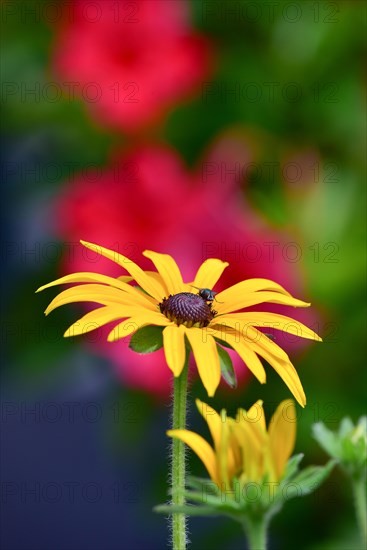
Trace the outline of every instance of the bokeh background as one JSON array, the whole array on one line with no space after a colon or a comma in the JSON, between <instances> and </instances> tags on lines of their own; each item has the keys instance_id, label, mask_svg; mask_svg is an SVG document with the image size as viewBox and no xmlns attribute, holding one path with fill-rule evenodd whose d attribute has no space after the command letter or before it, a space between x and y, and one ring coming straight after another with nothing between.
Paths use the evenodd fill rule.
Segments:
<instances>
[{"instance_id":1,"label":"bokeh background","mask_svg":"<svg viewBox=\"0 0 367 550\"><path fill-rule=\"evenodd\" d=\"M327 458L311 437L311 423L321 420L334 429L345 414L355 420L365 412L365 180L365 77L363 70L366 6L365 2L275 2L162 0L53 2L2 1L2 174L3 206L2 275L3 279L2 464L2 545L6 550L160 548L167 547L167 519L152 512L153 505L167 501L168 445L165 430L169 427L171 378L160 353L139 357L128 350L126 343L104 344L103 333L95 331L82 338L64 340L62 334L84 309L70 306L44 318L43 311L55 293L34 294L35 288L67 272L87 270L119 275L110 263L85 254L78 243L81 238L119 250L148 269L140 253L146 248L173 254L187 278L206 257L214 256L231 261L222 286L256 275L274 279L313 305L309 312L282 310L309 324L324 337L323 345L276 336L292 355L309 400L305 410L298 409L297 452L305 452L304 464L323 464ZM321 489L309 497L291 501L271 525L270 550L297 548L311 550L360 548L349 486L337 469ZM264 387L246 373L244 365L235 364L241 384L235 392L222 385L210 403L232 413L262 397L269 415L289 391L268 366L268 382ZM194 519L189 519L191 549L244 548L240 527L228 520ZM191 428L207 435L206 427L192 405L195 397L209 401L193 369L189 420ZM203 466L190 454L190 472L204 476Z\"/></svg>"}]
</instances>

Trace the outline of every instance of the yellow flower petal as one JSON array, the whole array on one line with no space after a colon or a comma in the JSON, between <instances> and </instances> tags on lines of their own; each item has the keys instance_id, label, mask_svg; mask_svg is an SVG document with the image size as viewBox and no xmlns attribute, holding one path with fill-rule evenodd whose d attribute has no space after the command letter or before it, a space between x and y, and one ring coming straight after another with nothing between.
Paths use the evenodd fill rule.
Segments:
<instances>
[{"instance_id":1,"label":"yellow flower petal","mask_svg":"<svg viewBox=\"0 0 367 550\"><path fill-rule=\"evenodd\" d=\"M169 320L159 313L148 312L144 315L141 315L127 319L118 325L112 330L108 336L108 341L112 342L130 335L138 330L143 327L148 325L165 326L169 325L171 323Z\"/></svg>"},{"instance_id":2,"label":"yellow flower petal","mask_svg":"<svg viewBox=\"0 0 367 550\"><path fill-rule=\"evenodd\" d=\"M214 325L212 328L220 329L224 331L228 328L233 329L234 333L236 334L237 340L241 340L251 349L253 343L256 343L268 350L275 355L285 360L289 360L287 353L263 333L254 327L250 325L237 320L237 314L225 316L215 317L214 322L217 318L218 325ZM229 331L230 335L232 332L230 329Z\"/></svg>"},{"instance_id":3,"label":"yellow flower petal","mask_svg":"<svg viewBox=\"0 0 367 550\"><path fill-rule=\"evenodd\" d=\"M211 407L198 399L196 399L196 405L200 413L204 419L207 423L213 440L216 452L218 452L220 448L221 442L222 424L222 420L220 415Z\"/></svg>"},{"instance_id":4,"label":"yellow flower petal","mask_svg":"<svg viewBox=\"0 0 367 550\"><path fill-rule=\"evenodd\" d=\"M235 284L219 293L218 297L220 296L220 301L225 301L235 299L240 296L259 291L275 291L285 295L292 296L282 286L275 282L271 280L262 278L252 278Z\"/></svg>"},{"instance_id":5,"label":"yellow flower petal","mask_svg":"<svg viewBox=\"0 0 367 550\"><path fill-rule=\"evenodd\" d=\"M230 434L228 443L229 447L228 460L228 473L230 481L235 475L237 476L241 470L242 466L242 456L241 449L233 433L233 429L232 429L235 424L235 420L228 417L227 419L230 429Z\"/></svg>"},{"instance_id":6,"label":"yellow flower petal","mask_svg":"<svg viewBox=\"0 0 367 550\"><path fill-rule=\"evenodd\" d=\"M184 366L186 353L185 344L185 330L183 326L178 326L173 324L166 327L163 331L163 338L165 358L168 366L176 377L180 375Z\"/></svg>"},{"instance_id":7,"label":"yellow flower petal","mask_svg":"<svg viewBox=\"0 0 367 550\"><path fill-rule=\"evenodd\" d=\"M258 451L262 451L267 438L265 416L261 400L258 400L248 411L241 409L237 410L236 422L238 426L242 426L243 429L247 431L248 437L251 441L251 446L255 447Z\"/></svg>"},{"instance_id":8,"label":"yellow flower petal","mask_svg":"<svg viewBox=\"0 0 367 550\"><path fill-rule=\"evenodd\" d=\"M158 311L156 306L146 301L144 297L136 292L135 296L111 287L103 285L87 284L72 287L58 294L51 302L45 311L46 316L53 310L63 305L76 302L92 302L99 303L103 305L120 304L122 313L121 317L124 317L123 313L125 305L129 305L142 308L154 312Z\"/></svg>"},{"instance_id":9,"label":"yellow flower petal","mask_svg":"<svg viewBox=\"0 0 367 550\"><path fill-rule=\"evenodd\" d=\"M239 311L238 310L265 302L274 303L296 307L309 307L310 304L279 292L263 291L248 293L240 293L236 296L231 297L224 300L222 295L225 291L218 294L217 298L218 304L216 302L216 309L219 315L229 312Z\"/></svg>"},{"instance_id":10,"label":"yellow flower petal","mask_svg":"<svg viewBox=\"0 0 367 550\"><path fill-rule=\"evenodd\" d=\"M247 325L257 327L268 327L295 335L299 337L316 340L317 341L323 341L316 333L300 322L289 317L279 314L264 312L240 312L226 315L226 319L231 319L233 314L233 319L234 319ZM222 320L219 316L218 320Z\"/></svg>"},{"instance_id":11,"label":"yellow flower petal","mask_svg":"<svg viewBox=\"0 0 367 550\"><path fill-rule=\"evenodd\" d=\"M269 427L270 448L277 478L278 481L281 478L288 460L294 449L296 437L296 412L294 402L290 399L281 402L271 420Z\"/></svg>"},{"instance_id":12,"label":"yellow flower petal","mask_svg":"<svg viewBox=\"0 0 367 550\"><path fill-rule=\"evenodd\" d=\"M134 280L131 276L120 276L116 278L119 280L119 281L128 283Z\"/></svg>"},{"instance_id":13,"label":"yellow flower petal","mask_svg":"<svg viewBox=\"0 0 367 550\"><path fill-rule=\"evenodd\" d=\"M127 283L125 279L132 280L132 277L120 277L116 279L111 277L91 272L78 272L80 273L71 274L60 278L47 284L42 286L35 291L37 293L47 288L62 284L75 283L98 283L119 289L135 296L139 292L139 296L143 296L145 300L151 302L151 298L143 294L137 289Z\"/></svg>"},{"instance_id":14,"label":"yellow flower petal","mask_svg":"<svg viewBox=\"0 0 367 550\"><path fill-rule=\"evenodd\" d=\"M214 336L228 343L238 354L245 363L247 367L262 384L266 382L266 374L263 365L249 345L245 341L241 335L236 333L227 327L218 325L212 327Z\"/></svg>"},{"instance_id":15,"label":"yellow flower petal","mask_svg":"<svg viewBox=\"0 0 367 550\"><path fill-rule=\"evenodd\" d=\"M263 407L263 400L259 400L253 404L246 413L245 419L252 424L259 426L260 430L264 433L266 432L266 428L265 413Z\"/></svg>"},{"instance_id":16,"label":"yellow flower petal","mask_svg":"<svg viewBox=\"0 0 367 550\"><path fill-rule=\"evenodd\" d=\"M234 458L229 447L230 434L229 429L229 424L226 412L225 410L222 410L220 416L222 424L221 442L220 447L216 452L217 458L217 466L221 480L225 485L225 490L230 488L229 470L229 466L233 471L234 463Z\"/></svg>"},{"instance_id":17,"label":"yellow flower petal","mask_svg":"<svg viewBox=\"0 0 367 550\"><path fill-rule=\"evenodd\" d=\"M279 375L288 387L300 405L304 407L306 403L306 399L302 385L297 372L290 360L287 361L273 355L263 348L257 347L255 351L261 355L274 369Z\"/></svg>"},{"instance_id":18,"label":"yellow flower petal","mask_svg":"<svg viewBox=\"0 0 367 550\"><path fill-rule=\"evenodd\" d=\"M123 309L123 313L120 306L113 306L101 307L88 313L68 328L64 335L66 337L81 335L101 327L113 321L124 318L124 317L137 316L144 314L144 310L142 308L134 307L128 307Z\"/></svg>"},{"instance_id":19,"label":"yellow flower petal","mask_svg":"<svg viewBox=\"0 0 367 550\"><path fill-rule=\"evenodd\" d=\"M163 281L167 291L166 297L170 294L176 294L182 292L183 284L182 276L180 271L175 261L170 255L158 253L148 250L143 252L143 255L148 258L153 262Z\"/></svg>"},{"instance_id":20,"label":"yellow flower petal","mask_svg":"<svg viewBox=\"0 0 367 550\"><path fill-rule=\"evenodd\" d=\"M250 481L255 482L260 481L264 473L264 459L263 455L264 445L259 443L258 438L256 435L256 427L254 430L248 423L244 422L240 424L234 425L232 429L242 452L243 470L246 474L246 478Z\"/></svg>"},{"instance_id":21,"label":"yellow flower petal","mask_svg":"<svg viewBox=\"0 0 367 550\"><path fill-rule=\"evenodd\" d=\"M212 480L219 485L220 481L217 471L216 460L215 454L211 446L199 435L194 432L187 430L178 429L176 430L171 430L167 431L167 435L178 439L182 441L186 444L193 450L203 463L207 470Z\"/></svg>"},{"instance_id":22,"label":"yellow flower petal","mask_svg":"<svg viewBox=\"0 0 367 550\"><path fill-rule=\"evenodd\" d=\"M200 377L210 397L213 396L219 384L221 375L220 368L220 363L216 343L213 337L208 334L204 329L194 328L190 328L186 330L186 334L192 348L194 356Z\"/></svg>"},{"instance_id":23,"label":"yellow flower petal","mask_svg":"<svg viewBox=\"0 0 367 550\"><path fill-rule=\"evenodd\" d=\"M229 264L217 259L211 258L204 261L202 265L199 268L197 272L194 280L193 285L199 288L207 288L212 289L218 281L224 270Z\"/></svg>"},{"instance_id":24,"label":"yellow flower petal","mask_svg":"<svg viewBox=\"0 0 367 550\"><path fill-rule=\"evenodd\" d=\"M146 275L151 278L155 281L155 284L159 286L162 297L163 297L167 296L167 289L161 276L158 272L152 271L145 271Z\"/></svg>"},{"instance_id":25,"label":"yellow flower petal","mask_svg":"<svg viewBox=\"0 0 367 550\"><path fill-rule=\"evenodd\" d=\"M99 245L80 240L80 242L86 247L113 261L126 270L143 289L150 295L160 302L162 298L160 286L151 278L146 275L145 272L130 259L116 252L105 248Z\"/></svg>"},{"instance_id":26,"label":"yellow flower petal","mask_svg":"<svg viewBox=\"0 0 367 550\"><path fill-rule=\"evenodd\" d=\"M50 303L43 313L48 316L51 312L57 308L67 304L76 303L88 302L106 306L112 305L116 305L117 300L107 297L103 294L98 294L94 292L93 294L88 293L74 292L69 292L74 289L68 289L61 293L55 298Z\"/></svg>"},{"instance_id":27,"label":"yellow flower petal","mask_svg":"<svg viewBox=\"0 0 367 550\"><path fill-rule=\"evenodd\" d=\"M258 353L259 348L266 350L275 356L286 361L289 361L289 357L285 351L266 335L257 329L253 327L247 327L247 333L246 340L253 349Z\"/></svg>"}]
</instances>

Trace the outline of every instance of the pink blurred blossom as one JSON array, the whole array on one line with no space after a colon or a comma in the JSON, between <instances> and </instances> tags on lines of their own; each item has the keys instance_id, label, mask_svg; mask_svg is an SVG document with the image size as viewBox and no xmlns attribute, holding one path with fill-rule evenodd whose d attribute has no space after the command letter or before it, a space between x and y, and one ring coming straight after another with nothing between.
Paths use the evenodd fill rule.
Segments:
<instances>
[{"instance_id":1,"label":"pink blurred blossom","mask_svg":"<svg viewBox=\"0 0 367 550\"><path fill-rule=\"evenodd\" d=\"M236 169L236 163L242 166L251 159L252 154L245 137L230 133L215 141L192 171L188 170L177 152L165 145L147 144L113 155L109 167L96 174L95 182L91 183L91 175L77 175L62 191L58 199L55 214L55 230L64 241L75 243L81 238L115 249L147 269L152 269L152 264L140 254L143 250L148 249L171 254L176 260L186 280L192 279L201 262L208 257L217 257L231 262L215 289L219 290L247 278L256 277L270 278L281 284L298 297L307 300L305 277L299 261L294 261L294 249L290 244L296 239L266 223L246 202L241 187L241 174ZM111 358L117 372L124 384L141 388L156 394L167 394L171 384L171 374L165 363L162 350L148 355L139 355L129 350L126 342L106 343L103 331L93 344L93 348ZM110 261L96 256L86 256L82 246L73 246L63 261L62 272L93 271L119 276L123 273ZM287 314L313 327L316 319L314 311L265 305L266 310ZM277 332L277 343L288 349L307 345L307 341ZM245 380L248 371L235 355L234 361L239 380Z\"/></svg>"},{"instance_id":2,"label":"pink blurred blossom","mask_svg":"<svg viewBox=\"0 0 367 550\"><path fill-rule=\"evenodd\" d=\"M61 81L72 82L80 96L85 100L90 111L100 124L125 131L134 131L151 124L161 122L163 117L179 102L195 93L208 72L211 64L211 48L207 38L193 30L190 21L190 3L185 1L155 0L137 0L133 2L118 2L110 0L100 0L94 3L94 10L91 14L88 0L77 0L73 5L72 16L65 17L56 34L53 49L53 63L56 74Z\"/></svg>"}]
</instances>

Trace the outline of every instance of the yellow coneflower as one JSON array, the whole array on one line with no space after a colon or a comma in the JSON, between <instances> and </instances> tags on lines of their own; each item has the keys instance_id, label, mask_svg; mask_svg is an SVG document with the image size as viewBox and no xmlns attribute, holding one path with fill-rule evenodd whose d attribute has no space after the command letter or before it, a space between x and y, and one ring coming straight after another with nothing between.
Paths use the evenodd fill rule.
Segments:
<instances>
[{"instance_id":1,"label":"yellow coneflower","mask_svg":"<svg viewBox=\"0 0 367 550\"><path fill-rule=\"evenodd\" d=\"M266 428L265 417L261 401L256 402L248 411L239 408L235 419L226 416L225 410L219 414L208 405L196 399L197 408L207 422L214 444L214 449L200 434L184 429L170 430L166 433L171 437L181 440L193 450L203 463L207 470L211 479L215 482L219 489L225 492L233 488L235 481L244 486L248 483L277 482L282 478L287 463L294 449L296 433L296 418L293 400L286 400L281 402L271 420L268 431Z\"/></svg>"},{"instance_id":2,"label":"yellow coneflower","mask_svg":"<svg viewBox=\"0 0 367 550\"><path fill-rule=\"evenodd\" d=\"M266 374L259 357L263 358L276 370L300 404L304 407L306 399L299 377L288 356L282 349L256 327L272 327L305 338L321 340L313 331L301 323L283 315L263 312L240 312L245 308L266 302L298 307L306 307L311 305L293 297L282 287L273 281L261 278L249 279L238 283L219 293L211 291L229 263L212 258L203 262L192 282L184 283L180 270L171 256L150 251L142 253L154 263L156 271L145 271L125 256L96 244L80 241L84 246L115 262L130 275L114 278L97 273L87 272L71 274L40 287L37 292L56 285L70 283L81 283L60 293L45 310L46 315L59 306L74 302L95 302L102 306L83 316L64 333L65 337L83 334L114 321L123 320L108 334L108 341L114 341L130 335L146 325L162 326L165 357L168 365L175 377L179 376L184 366L186 355L185 336L191 347L201 379L209 396L213 396L218 386L221 376L218 346L225 344L234 349L260 382L266 383Z\"/></svg>"}]
</instances>

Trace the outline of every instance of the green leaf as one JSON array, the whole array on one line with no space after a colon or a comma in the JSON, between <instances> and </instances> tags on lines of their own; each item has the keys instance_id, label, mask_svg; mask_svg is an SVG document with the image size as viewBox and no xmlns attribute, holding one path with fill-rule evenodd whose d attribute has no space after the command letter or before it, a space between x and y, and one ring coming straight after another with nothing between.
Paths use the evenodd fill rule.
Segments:
<instances>
[{"instance_id":1,"label":"green leaf","mask_svg":"<svg viewBox=\"0 0 367 550\"><path fill-rule=\"evenodd\" d=\"M237 387L237 379L231 359L227 351L218 345L217 344L218 356L219 354L221 372L222 376L225 381L232 389Z\"/></svg>"},{"instance_id":2,"label":"green leaf","mask_svg":"<svg viewBox=\"0 0 367 550\"><path fill-rule=\"evenodd\" d=\"M163 347L163 337L162 335L163 327L149 325L142 328L135 332L131 338L129 346L132 350L138 353L145 354L153 352L158 350Z\"/></svg>"},{"instance_id":3,"label":"green leaf","mask_svg":"<svg viewBox=\"0 0 367 550\"><path fill-rule=\"evenodd\" d=\"M215 338L216 342L222 346L228 349L233 349L231 350L235 349L228 343L227 342L220 339L216 337Z\"/></svg>"}]
</instances>

